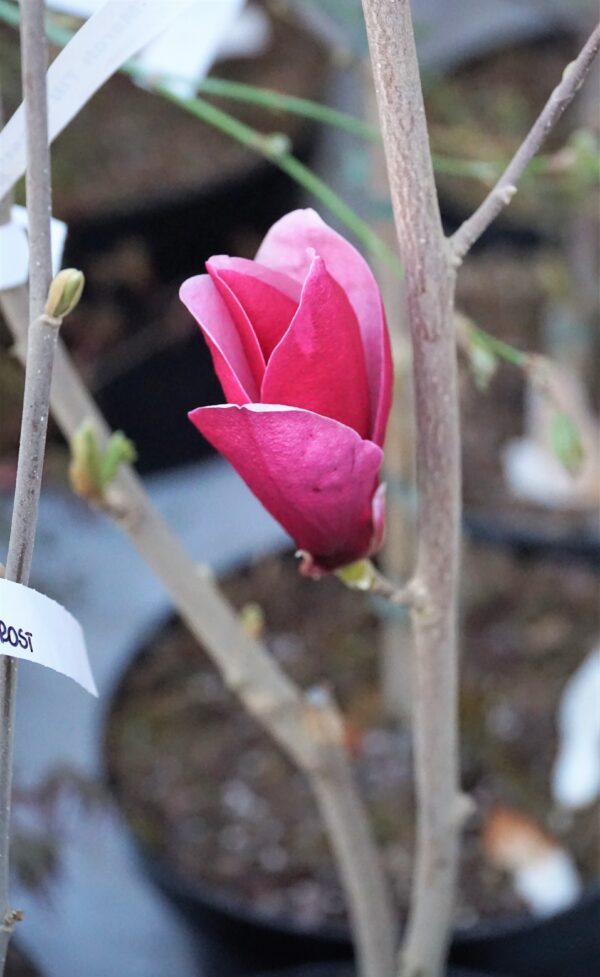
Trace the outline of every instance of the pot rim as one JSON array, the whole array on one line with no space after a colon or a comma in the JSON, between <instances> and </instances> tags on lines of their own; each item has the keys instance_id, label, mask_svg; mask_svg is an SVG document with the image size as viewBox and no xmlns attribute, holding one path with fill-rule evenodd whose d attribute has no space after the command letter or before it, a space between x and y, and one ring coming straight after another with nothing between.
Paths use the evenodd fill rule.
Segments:
<instances>
[{"instance_id":1,"label":"pot rim","mask_svg":"<svg viewBox=\"0 0 600 977\"><path fill-rule=\"evenodd\" d=\"M286 913L276 914L251 907L246 901L232 894L223 887L187 879L181 874L162 856L153 853L151 847L136 837L126 823L132 840L139 858L149 873L163 889L173 892L175 896L190 902L203 902L209 907L229 916L234 916L249 924L286 932L291 935L319 939L332 943L351 944L351 932L343 926L327 925L316 927L300 923ZM453 929L452 944L465 946L475 941L510 938L522 933L543 935L544 931L567 922L589 906L597 906L600 913L600 880L588 885L573 904L555 913L545 916L522 915L503 918L482 920L470 926L458 925Z\"/></svg>"}]
</instances>

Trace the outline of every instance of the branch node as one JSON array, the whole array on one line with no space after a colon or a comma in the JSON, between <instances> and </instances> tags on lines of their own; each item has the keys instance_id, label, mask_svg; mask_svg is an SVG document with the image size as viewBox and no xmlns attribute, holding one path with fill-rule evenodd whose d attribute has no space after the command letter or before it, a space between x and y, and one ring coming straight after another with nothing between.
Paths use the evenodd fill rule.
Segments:
<instances>
[{"instance_id":1,"label":"branch node","mask_svg":"<svg viewBox=\"0 0 600 977\"><path fill-rule=\"evenodd\" d=\"M428 625L434 624L438 619L440 613L433 600L429 588L422 578L416 576L409 583L406 589L410 597L410 604L413 614L417 617L421 624Z\"/></svg>"},{"instance_id":2,"label":"branch node","mask_svg":"<svg viewBox=\"0 0 600 977\"><path fill-rule=\"evenodd\" d=\"M508 206L511 201L517 192L517 188L514 184L510 184L500 188L498 188L497 195L501 201L504 206Z\"/></svg>"},{"instance_id":3,"label":"branch node","mask_svg":"<svg viewBox=\"0 0 600 977\"><path fill-rule=\"evenodd\" d=\"M141 511L131 505L125 493L114 487L109 487L104 493L101 499L97 500L95 504L106 514L120 524L122 528L129 532L134 531L139 524L141 517Z\"/></svg>"},{"instance_id":4,"label":"branch node","mask_svg":"<svg viewBox=\"0 0 600 977\"><path fill-rule=\"evenodd\" d=\"M24 914L22 910L9 909L5 914L0 929L4 932L10 935L13 931L16 924L17 923L23 920Z\"/></svg>"},{"instance_id":5,"label":"branch node","mask_svg":"<svg viewBox=\"0 0 600 977\"><path fill-rule=\"evenodd\" d=\"M51 315L46 312L39 317L37 321L41 324L48 325L57 329L58 330L62 325L63 320L62 317L56 317Z\"/></svg>"}]
</instances>

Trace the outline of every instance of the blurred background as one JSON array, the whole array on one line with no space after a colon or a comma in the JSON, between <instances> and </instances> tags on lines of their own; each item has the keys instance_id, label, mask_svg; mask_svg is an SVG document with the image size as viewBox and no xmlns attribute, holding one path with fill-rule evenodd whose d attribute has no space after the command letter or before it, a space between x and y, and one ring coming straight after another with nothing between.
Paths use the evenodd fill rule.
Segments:
<instances>
[{"instance_id":1,"label":"blurred background","mask_svg":"<svg viewBox=\"0 0 600 977\"><path fill-rule=\"evenodd\" d=\"M98 92L52 147L54 215L69 225L63 263L85 271L86 293L63 330L70 353L112 426L133 439L150 493L196 558L224 576L226 592L302 686L328 681L345 709L350 750L404 919L411 875L413 815L410 736L410 633L405 617L343 591L335 581L300 581L282 533L186 420L187 410L223 400L207 350L176 293L212 253L252 257L272 221L297 206L313 206L370 259L384 294L395 352L396 404L386 451L390 527L382 561L389 574L403 579L412 564L415 507L410 356L390 208L360 4L351 0L242 0L207 77L167 78L161 95L149 70L145 84L117 74ZM528 171L515 199L467 258L458 280L465 517L462 599L462 777L476 808L465 833L454 959L508 977L591 977L588 937L600 915L597 805L600 788L600 664L597 577L600 564L598 395L599 65ZM172 614L167 599L115 529L70 493L67 448L51 426L33 585L66 605L84 626L101 695L97 703L46 669L21 668L17 747L14 866L26 918L18 938L31 960L10 973L48 977L183 977L256 973L261 967L349 956L343 898L306 786L225 691L216 673ZM583 0L414 0L413 10L441 211L448 233L456 229L490 189L588 34L597 6ZM23 374L0 320L0 535L7 541L20 425ZM0 77L6 119L21 102L19 52L12 2L0 5ZM50 18L53 57L92 5L55 1ZM541 379L531 353L552 358Z\"/></svg>"}]
</instances>

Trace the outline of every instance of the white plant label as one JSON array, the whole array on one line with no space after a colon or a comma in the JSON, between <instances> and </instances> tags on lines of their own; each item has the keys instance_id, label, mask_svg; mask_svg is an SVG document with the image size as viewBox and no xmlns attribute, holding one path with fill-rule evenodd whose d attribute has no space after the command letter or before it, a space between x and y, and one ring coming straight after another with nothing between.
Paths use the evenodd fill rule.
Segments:
<instances>
[{"instance_id":1,"label":"white plant label","mask_svg":"<svg viewBox=\"0 0 600 977\"><path fill-rule=\"evenodd\" d=\"M141 51L135 60L142 72L152 78L159 77L181 97L193 97L197 84L206 74L217 57L222 56L224 51L229 55L251 55L265 48L270 35L268 18L262 10L252 8L242 11L245 0L195 0L190 8ZM103 0L48 0L49 6L55 10L82 17L92 16L102 5Z\"/></svg>"},{"instance_id":2,"label":"white plant label","mask_svg":"<svg viewBox=\"0 0 600 977\"><path fill-rule=\"evenodd\" d=\"M136 60L144 73L150 77L166 77L165 83L181 97L188 98L194 96L197 84L208 72L228 35L235 42L242 21L241 12L244 0L196 0L191 10L142 51Z\"/></svg>"},{"instance_id":3,"label":"white plant label","mask_svg":"<svg viewBox=\"0 0 600 977\"><path fill-rule=\"evenodd\" d=\"M0 290L15 288L26 283L28 279L29 252L27 232L29 227L26 208L16 205L11 208L11 219L9 223L0 226ZM62 221L51 217L51 246L53 274L57 274L61 267L62 257L67 231L67 225Z\"/></svg>"},{"instance_id":4,"label":"white plant label","mask_svg":"<svg viewBox=\"0 0 600 977\"><path fill-rule=\"evenodd\" d=\"M0 654L38 663L68 676L94 696L98 694L89 661L82 629L78 622L68 611L55 601L34 590L13 582L0 579Z\"/></svg>"},{"instance_id":5,"label":"white plant label","mask_svg":"<svg viewBox=\"0 0 600 977\"><path fill-rule=\"evenodd\" d=\"M15 221L13 216L10 222L0 226L0 290L11 289L26 283L28 276L29 252L26 231Z\"/></svg>"},{"instance_id":6,"label":"white plant label","mask_svg":"<svg viewBox=\"0 0 600 977\"><path fill-rule=\"evenodd\" d=\"M48 125L50 142L60 133L99 88L129 59L193 4L192 0L107 0L104 4L92 15L55 59L48 70ZM24 110L21 104L0 134L0 199L8 192L25 171L26 161Z\"/></svg>"}]
</instances>

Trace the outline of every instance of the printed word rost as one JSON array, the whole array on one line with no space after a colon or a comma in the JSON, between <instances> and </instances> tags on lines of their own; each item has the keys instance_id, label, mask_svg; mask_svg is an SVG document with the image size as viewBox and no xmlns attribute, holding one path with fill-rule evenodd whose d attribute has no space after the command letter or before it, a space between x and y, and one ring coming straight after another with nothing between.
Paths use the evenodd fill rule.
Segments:
<instances>
[{"instance_id":1,"label":"printed word rost","mask_svg":"<svg viewBox=\"0 0 600 977\"><path fill-rule=\"evenodd\" d=\"M0 643L9 645L15 648L20 647L25 650L29 649L32 654L34 650L32 643L32 633L21 628L18 629L10 625L7 625L4 621L0 619Z\"/></svg>"}]
</instances>

